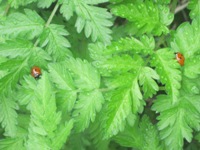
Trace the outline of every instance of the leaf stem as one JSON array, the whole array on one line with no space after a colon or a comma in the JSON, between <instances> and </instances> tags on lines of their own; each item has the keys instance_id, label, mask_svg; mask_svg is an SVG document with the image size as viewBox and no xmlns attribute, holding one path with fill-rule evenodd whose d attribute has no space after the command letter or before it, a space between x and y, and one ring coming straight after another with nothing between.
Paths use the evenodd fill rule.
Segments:
<instances>
[{"instance_id":1,"label":"leaf stem","mask_svg":"<svg viewBox=\"0 0 200 150\"><path fill-rule=\"evenodd\" d=\"M59 3L57 3L54 8L49 18L48 19L48 20L45 25L45 27L48 27L52 20L59 6Z\"/></svg>"},{"instance_id":2,"label":"leaf stem","mask_svg":"<svg viewBox=\"0 0 200 150\"><path fill-rule=\"evenodd\" d=\"M51 22L55 14L59 7L59 3L57 3L54 8L46 23L45 26L45 28L47 28ZM38 38L35 43L34 46L34 47L38 47L37 46L39 42L39 38Z\"/></svg>"},{"instance_id":3,"label":"leaf stem","mask_svg":"<svg viewBox=\"0 0 200 150\"><path fill-rule=\"evenodd\" d=\"M8 4L5 9L4 14L5 17L7 15L10 8L10 4Z\"/></svg>"}]
</instances>

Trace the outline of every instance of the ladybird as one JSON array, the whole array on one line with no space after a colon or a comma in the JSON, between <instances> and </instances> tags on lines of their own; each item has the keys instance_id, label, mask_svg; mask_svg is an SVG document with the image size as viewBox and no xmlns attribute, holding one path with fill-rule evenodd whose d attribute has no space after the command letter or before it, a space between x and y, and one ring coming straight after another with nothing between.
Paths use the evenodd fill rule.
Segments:
<instances>
[{"instance_id":1,"label":"ladybird","mask_svg":"<svg viewBox=\"0 0 200 150\"><path fill-rule=\"evenodd\" d=\"M38 79L41 75L41 69L39 67L35 66L31 68L31 75L36 79Z\"/></svg>"},{"instance_id":2,"label":"ladybird","mask_svg":"<svg viewBox=\"0 0 200 150\"><path fill-rule=\"evenodd\" d=\"M181 66L185 65L184 64L185 59L183 55L184 54L182 54L179 52L177 52L176 55L176 59Z\"/></svg>"}]
</instances>

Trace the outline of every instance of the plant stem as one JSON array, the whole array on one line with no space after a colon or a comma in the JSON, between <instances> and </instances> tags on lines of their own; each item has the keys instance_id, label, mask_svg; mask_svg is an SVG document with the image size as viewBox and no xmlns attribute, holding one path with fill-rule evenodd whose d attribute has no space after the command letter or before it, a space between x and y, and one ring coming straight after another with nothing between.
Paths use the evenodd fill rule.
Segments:
<instances>
[{"instance_id":1,"label":"plant stem","mask_svg":"<svg viewBox=\"0 0 200 150\"><path fill-rule=\"evenodd\" d=\"M47 28L51 22L55 14L59 7L59 3L57 3L54 8L46 23L45 26L45 28ZM35 43L34 46L34 47L38 47L37 46L39 42L39 38L38 38Z\"/></svg>"},{"instance_id":2,"label":"plant stem","mask_svg":"<svg viewBox=\"0 0 200 150\"><path fill-rule=\"evenodd\" d=\"M48 27L52 20L59 6L59 4L57 3L54 8L49 18L48 19L48 20L45 25L45 27Z\"/></svg>"},{"instance_id":3,"label":"plant stem","mask_svg":"<svg viewBox=\"0 0 200 150\"><path fill-rule=\"evenodd\" d=\"M4 16L6 16L10 8L10 4L8 4L5 9L4 14Z\"/></svg>"},{"instance_id":4,"label":"plant stem","mask_svg":"<svg viewBox=\"0 0 200 150\"><path fill-rule=\"evenodd\" d=\"M175 10L175 14L181 11L187 7L189 2L187 2L182 5L178 6Z\"/></svg>"}]
</instances>

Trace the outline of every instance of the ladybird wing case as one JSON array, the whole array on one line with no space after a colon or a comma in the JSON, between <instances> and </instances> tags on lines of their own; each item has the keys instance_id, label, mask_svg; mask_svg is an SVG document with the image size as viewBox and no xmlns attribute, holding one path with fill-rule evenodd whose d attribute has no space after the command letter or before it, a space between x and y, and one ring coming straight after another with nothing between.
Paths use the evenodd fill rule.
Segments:
<instances>
[{"instance_id":1,"label":"ladybird wing case","mask_svg":"<svg viewBox=\"0 0 200 150\"><path fill-rule=\"evenodd\" d=\"M31 75L35 78L39 78L41 74L41 69L39 67L35 66L31 68Z\"/></svg>"},{"instance_id":2,"label":"ladybird wing case","mask_svg":"<svg viewBox=\"0 0 200 150\"><path fill-rule=\"evenodd\" d=\"M184 59L183 53L182 55L179 51L177 54L176 52L176 58L179 64L182 66L184 65L185 57Z\"/></svg>"}]
</instances>

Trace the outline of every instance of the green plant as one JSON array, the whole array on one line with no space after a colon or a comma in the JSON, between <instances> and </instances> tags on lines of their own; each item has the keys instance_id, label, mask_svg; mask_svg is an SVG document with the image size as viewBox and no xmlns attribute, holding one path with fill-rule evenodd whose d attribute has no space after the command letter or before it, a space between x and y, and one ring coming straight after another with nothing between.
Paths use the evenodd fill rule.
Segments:
<instances>
[{"instance_id":1,"label":"green plant","mask_svg":"<svg viewBox=\"0 0 200 150\"><path fill-rule=\"evenodd\" d=\"M200 46L199 42L200 36L200 1L196 0L184 1L154 0L55 0L0 0L0 124L0 149L5 150L25 149L32 150L56 150L65 149L69 150L96 149L102 150L121 149L126 150L130 149L145 150L192 150L199 149L200 133L200 81ZM30 71L33 66L39 66L43 73L37 80L31 76ZM185 59L183 67L178 63L175 57L176 52L182 53ZM183 15L177 11L181 10ZM187 5L188 10L184 9Z\"/></svg>"}]
</instances>

